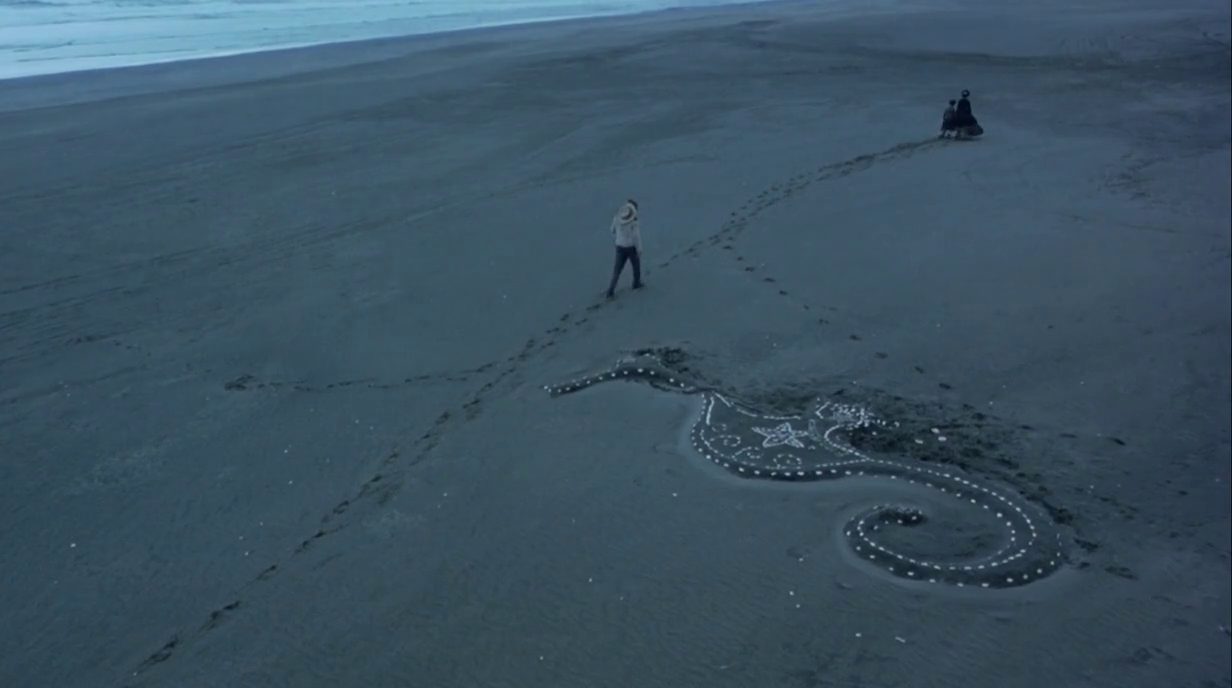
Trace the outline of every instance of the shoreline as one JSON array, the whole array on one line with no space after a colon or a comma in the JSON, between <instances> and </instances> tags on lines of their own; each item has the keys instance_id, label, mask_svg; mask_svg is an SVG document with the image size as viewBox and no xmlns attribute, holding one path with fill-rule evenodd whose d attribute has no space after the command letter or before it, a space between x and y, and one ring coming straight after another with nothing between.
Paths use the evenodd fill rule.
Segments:
<instances>
[{"instance_id":1,"label":"shoreline","mask_svg":"<svg viewBox=\"0 0 1232 688\"><path fill-rule=\"evenodd\" d=\"M763 9L773 13L805 4L804 0L748 0L738 3L697 7L676 7L617 14L575 16L484 25L445 30L263 48L130 64L0 78L0 113L151 93L192 85L196 87L222 86L290 76L319 70L355 66L476 41L534 41L551 32L584 31L603 27L605 23L618 27L703 17L721 20L723 16ZM82 83L107 79L109 83L76 96L64 92L70 89L82 93Z\"/></svg>"},{"instance_id":2,"label":"shoreline","mask_svg":"<svg viewBox=\"0 0 1232 688\"><path fill-rule=\"evenodd\" d=\"M596 19L627 17L677 11L702 11L756 4L774 0L729 0L715 4L687 5L605 12L598 14L566 14L536 18L497 20L462 26L416 29L391 30L367 35L343 36L310 41L288 41L281 43L249 47L220 49L216 52L204 52L187 56L168 56L164 53L153 53L148 60L142 55L97 55L92 57L104 59L128 57L135 61L43 71L0 77L0 81L6 80L144 66L191 60L209 59L266 52L298 49L317 46L444 34L484 29ZM385 18L383 22L396 24L411 21L430 21L433 17Z\"/></svg>"}]
</instances>

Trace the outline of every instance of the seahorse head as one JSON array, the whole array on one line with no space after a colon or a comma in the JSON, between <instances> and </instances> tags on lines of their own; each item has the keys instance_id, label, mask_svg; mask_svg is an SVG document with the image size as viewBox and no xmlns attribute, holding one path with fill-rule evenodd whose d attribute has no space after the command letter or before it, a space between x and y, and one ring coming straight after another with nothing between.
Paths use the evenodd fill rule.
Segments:
<instances>
[{"instance_id":1,"label":"seahorse head","mask_svg":"<svg viewBox=\"0 0 1232 688\"><path fill-rule=\"evenodd\" d=\"M846 429L856 429L868 427L874 425L884 425L884 421L877 417L872 411L865 407L857 404L846 404L829 401L819 402L813 413L817 418L826 423Z\"/></svg>"}]
</instances>

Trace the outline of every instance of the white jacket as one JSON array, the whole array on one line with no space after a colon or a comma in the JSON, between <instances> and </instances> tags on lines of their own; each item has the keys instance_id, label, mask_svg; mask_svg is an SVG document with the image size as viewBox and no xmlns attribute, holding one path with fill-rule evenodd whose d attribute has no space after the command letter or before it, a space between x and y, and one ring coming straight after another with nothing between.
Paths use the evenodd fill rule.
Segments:
<instances>
[{"instance_id":1,"label":"white jacket","mask_svg":"<svg viewBox=\"0 0 1232 688\"><path fill-rule=\"evenodd\" d=\"M636 209L627 204L618 211L611 224L611 230L616 246L621 247L635 247L640 255L642 247L638 215ZM628 215L626 210L633 210L627 220L622 217Z\"/></svg>"}]
</instances>

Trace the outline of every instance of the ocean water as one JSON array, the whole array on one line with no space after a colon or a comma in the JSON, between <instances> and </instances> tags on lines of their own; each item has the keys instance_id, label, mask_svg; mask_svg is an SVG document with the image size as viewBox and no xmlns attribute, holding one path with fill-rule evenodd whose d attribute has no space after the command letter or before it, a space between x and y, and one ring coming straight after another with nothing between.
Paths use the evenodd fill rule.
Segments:
<instances>
[{"instance_id":1,"label":"ocean water","mask_svg":"<svg viewBox=\"0 0 1232 688\"><path fill-rule=\"evenodd\" d=\"M195 0L0 0L0 79L99 68L141 64L378 37L430 33L476 27L592 16L617 15L677 7L732 4L746 0Z\"/></svg>"}]
</instances>

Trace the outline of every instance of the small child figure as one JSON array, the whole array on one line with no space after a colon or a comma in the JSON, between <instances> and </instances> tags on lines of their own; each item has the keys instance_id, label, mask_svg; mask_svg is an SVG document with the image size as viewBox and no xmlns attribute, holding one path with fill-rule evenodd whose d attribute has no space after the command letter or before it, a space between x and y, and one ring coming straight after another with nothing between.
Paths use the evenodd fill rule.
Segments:
<instances>
[{"instance_id":1,"label":"small child figure","mask_svg":"<svg viewBox=\"0 0 1232 688\"><path fill-rule=\"evenodd\" d=\"M950 100L948 106L944 112L941 127L941 132L938 138L946 138L948 133L953 133L957 130L954 125L954 121L956 114L956 100Z\"/></svg>"}]
</instances>

